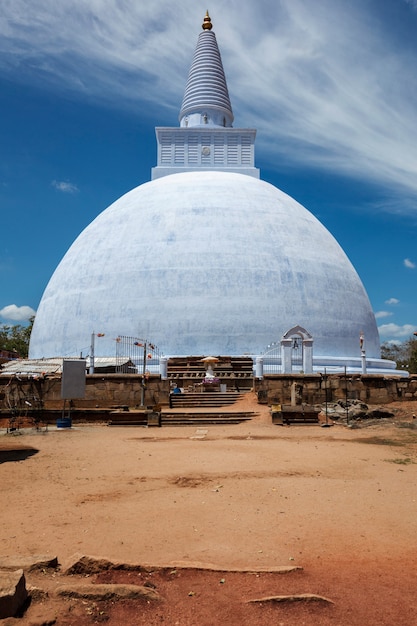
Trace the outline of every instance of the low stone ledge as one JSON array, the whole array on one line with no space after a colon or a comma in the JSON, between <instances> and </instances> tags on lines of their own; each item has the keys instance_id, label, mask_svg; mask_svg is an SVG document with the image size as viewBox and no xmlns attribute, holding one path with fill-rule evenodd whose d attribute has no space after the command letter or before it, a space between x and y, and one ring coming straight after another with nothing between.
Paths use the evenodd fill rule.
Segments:
<instances>
[{"instance_id":1,"label":"low stone ledge","mask_svg":"<svg viewBox=\"0 0 417 626\"><path fill-rule=\"evenodd\" d=\"M58 559L55 555L54 557L40 555L28 556L21 556L0 556L0 569L5 570L16 570L21 569L28 572L45 569L56 569L58 566Z\"/></svg>"},{"instance_id":2,"label":"low stone ledge","mask_svg":"<svg viewBox=\"0 0 417 626\"><path fill-rule=\"evenodd\" d=\"M136 571L151 571L176 568L179 569L193 569L224 572L249 573L272 573L285 574L297 571L303 570L302 566L292 565L261 567L228 568L209 563L197 562L189 562L177 561L168 563L164 565L134 564L135 563L113 562L101 557L96 557L78 554L74 554L63 567L63 575L77 575L96 574L104 571L113 570Z\"/></svg>"},{"instance_id":3,"label":"low stone ledge","mask_svg":"<svg viewBox=\"0 0 417 626\"><path fill-rule=\"evenodd\" d=\"M49 599L49 594L47 590L32 585L28 585L27 588L28 594L30 597L32 602L33 601L39 601L43 602Z\"/></svg>"},{"instance_id":4,"label":"low stone ledge","mask_svg":"<svg viewBox=\"0 0 417 626\"><path fill-rule=\"evenodd\" d=\"M101 557L96 557L79 554L76 554L70 557L63 567L63 575L90 574L94 574L110 570L121 570L130 571L143 569L141 565L118 562L114 562Z\"/></svg>"},{"instance_id":5,"label":"low stone ledge","mask_svg":"<svg viewBox=\"0 0 417 626\"><path fill-rule=\"evenodd\" d=\"M317 602L327 604L334 604L333 601L325 597L313 594L305 593L307 594L286 595L270 596L257 599L253 599L246 601L249 603L281 603L310 602Z\"/></svg>"},{"instance_id":6,"label":"low stone ledge","mask_svg":"<svg viewBox=\"0 0 417 626\"><path fill-rule=\"evenodd\" d=\"M148 587L129 584L81 584L79 585L69 584L57 587L55 591L56 595L65 597L95 600L132 599L144 599L148 601L161 601L162 597L155 589Z\"/></svg>"},{"instance_id":7,"label":"low stone ledge","mask_svg":"<svg viewBox=\"0 0 417 626\"><path fill-rule=\"evenodd\" d=\"M285 574L297 571L302 571L304 567L295 565L255 567L252 568L248 567L229 567L219 566L215 564L200 562L189 562L177 561L169 564L165 567L181 569L193 569L233 573L272 573ZM153 568L156 569L163 569L163 567Z\"/></svg>"}]
</instances>

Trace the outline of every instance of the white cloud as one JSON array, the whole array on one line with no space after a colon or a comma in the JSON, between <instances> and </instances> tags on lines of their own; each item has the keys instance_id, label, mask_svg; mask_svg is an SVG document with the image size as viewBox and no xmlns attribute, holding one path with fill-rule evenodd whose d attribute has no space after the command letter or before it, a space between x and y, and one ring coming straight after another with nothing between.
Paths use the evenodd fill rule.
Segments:
<instances>
[{"instance_id":1,"label":"white cloud","mask_svg":"<svg viewBox=\"0 0 417 626\"><path fill-rule=\"evenodd\" d=\"M379 327L378 329L381 337L396 338L400 339L411 336L417 327L410 324L406 324L401 326L392 323L390 324L385 324Z\"/></svg>"},{"instance_id":2,"label":"white cloud","mask_svg":"<svg viewBox=\"0 0 417 626\"><path fill-rule=\"evenodd\" d=\"M410 260L411 259L406 258L405 260L404 258L404 266L407 268L411 269L415 269L416 265L415 263Z\"/></svg>"},{"instance_id":3,"label":"white cloud","mask_svg":"<svg viewBox=\"0 0 417 626\"><path fill-rule=\"evenodd\" d=\"M405 213L417 210L417 108L416 43L409 37L397 38L377 2L330 0L313 3L309 0L262 0L262 12L253 0L211 1L210 12L224 63L237 126L256 126L258 130L258 149L277 160L279 167L306 165L373 181L392 193L408 194L408 202L395 204ZM0 70L52 86L119 107L129 106L153 116L156 106L163 104L176 125L189 67L205 11L192 0L184 0L173 7L168 0L138 3L134 0L74 0L70 3L45 0L29 3L25 0L7 0L0 6ZM408 21L417 20L416 13L409 11ZM410 6L415 7L416 0L409 0Z\"/></svg>"},{"instance_id":4,"label":"white cloud","mask_svg":"<svg viewBox=\"0 0 417 626\"><path fill-rule=\"evenodd\" d=\"M395 305L399 304L400 301L396 298L392 297L385 301L385 304L391 305Z\"/></svg>"},{"instance_id":5,"label":"white cloud","mask_svg":"<svg viewBox=\"0 0 417 626\"><path fill-rule=\"evenodd\" d=\"M380 311L375 313L375 317L376 319L380 319L392 316L393 315L392 312L384 311Z\"/></svg>"},{"instance_id":6,"label":"white cloud","mask_svg":"<svg viewBox=\"0 0 417 626\"><path fill-rule=\"evenodd\" d=\"M4 307L0 311L0 316L6 319L14 321L27 321L36 314L35 310L29 306L22 306L18 307L15 303Z\"/></svg>"},{"instance_id":7,"label":"white cloud","mask_svg":"<svg viewBox=\"0 0 417 626\"><path fill-rule=\"evenodd\" d=\"M51 184L55 189L64 193L74 193L78 192L78 187L74 184L70 182L66 181L58 181L54 180Z\"/></svg>"}]
</instances>

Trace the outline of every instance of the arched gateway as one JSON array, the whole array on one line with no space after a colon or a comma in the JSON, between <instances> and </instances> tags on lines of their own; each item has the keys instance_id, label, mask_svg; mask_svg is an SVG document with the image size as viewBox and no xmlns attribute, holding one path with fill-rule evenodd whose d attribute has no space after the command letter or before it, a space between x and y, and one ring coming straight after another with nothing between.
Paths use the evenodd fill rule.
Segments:
<instances>
[{"instance_id":1,"label":"arched gateway","mask_svg":"<svg viewBox=\"0 0 417 626\"><path fill-rule=\"evenodd\" d=\"M302 371L307 374L313 373L313 337L308 331L301 326L297 325L286 332L283 336L280 343L281 347L281 367L282 373L290 373L294 371Z\"/></svg>"},{"instance_id":2,"label":"arched gateway","mask_svg":"<svg viewBox=\"0 0 417 626\"><path fill-rule=\"evenodd\" d=\"M262 355L256 359L256 375L259 379L265 373L303 373L308 374L313 373L313 337L306 329L299 325L296 325L285 332L279 341L273 342L269 345Z\"/></svg>"}]
</instances>

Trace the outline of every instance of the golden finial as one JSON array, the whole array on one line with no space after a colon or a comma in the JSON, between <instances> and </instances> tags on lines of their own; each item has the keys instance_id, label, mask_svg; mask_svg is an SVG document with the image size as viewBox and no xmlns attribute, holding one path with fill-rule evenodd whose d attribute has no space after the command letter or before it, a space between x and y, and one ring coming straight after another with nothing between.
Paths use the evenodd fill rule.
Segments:
<instances>
[{"instance_id":1,"label":"golden finial","mask_svg":"<svg viewBox=\"0 0 417 626\"><path fill-rule=\"evenodd\" d=\"M211 18L210 18L208 10L207 9L202 26L203 30L211 30L212 28Z\"/></svg>"}]
</instances>

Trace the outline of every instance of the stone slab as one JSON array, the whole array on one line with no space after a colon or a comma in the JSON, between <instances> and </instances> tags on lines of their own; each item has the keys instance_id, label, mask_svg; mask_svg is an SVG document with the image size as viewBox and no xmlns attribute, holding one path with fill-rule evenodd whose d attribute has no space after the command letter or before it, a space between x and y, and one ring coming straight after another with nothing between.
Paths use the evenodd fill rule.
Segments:
<instances>
[{"instance_id":1,"label":"stone slab","mask_svg":"<svg viewBox=\"0 0 417 626\"><path fill-rule=\"evenodd\" d=\"M58 558L55 556L36 555L30 556L12 555L14 556L0 556L0 569L7 570L14 570L21 569L27 572L37 570L53 568L54 569L58 567Z\"/></svg>"},{"instance_id":2,"label":"stone slab","mask_svg":"<svg viewBox=\"0 0 417 626\"><path fill-rule=\"evenodd\" d=\"M23 569L19 569L14 571L4 570L0 570L0 619L3 619L15 616L24 605L27 599L28 595L26 588L26 583Z\"/></svg>"}]
</instances>

